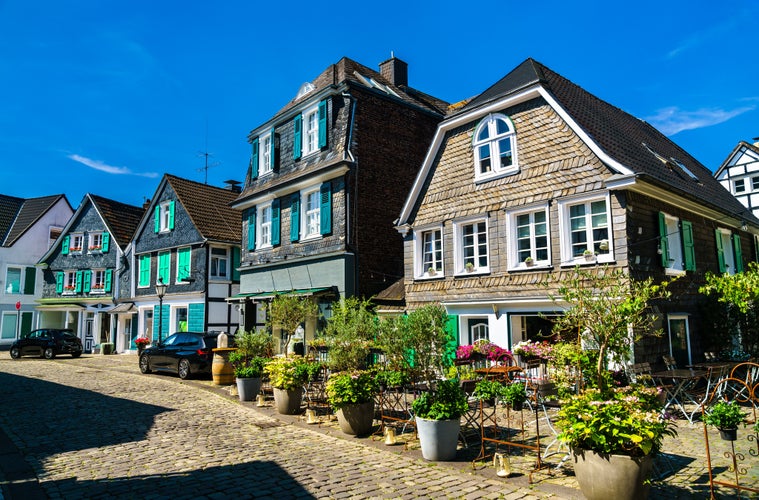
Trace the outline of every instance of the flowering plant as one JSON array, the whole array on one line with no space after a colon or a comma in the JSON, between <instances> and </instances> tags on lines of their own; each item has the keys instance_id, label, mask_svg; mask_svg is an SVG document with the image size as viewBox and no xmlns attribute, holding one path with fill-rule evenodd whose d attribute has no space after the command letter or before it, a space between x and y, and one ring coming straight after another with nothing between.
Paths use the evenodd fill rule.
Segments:
<instances>
[{"instance_id":1,"label":"flowering plant","mask_svg":"<svg viewBox=\"0 0 759 500\"><path fill-rule=\"evenodd\" d=\"M518 343L514 348L513 352L518 355L519 355L525 359L533 359L550 360L552 357L553 346L548 341L538 342L534 342L527 340Z\"/></svg>"},{"instance_id":2,"label":"flowering plant","mask_svg":"<svg viewBox=\"0 0 759 500\"><path fill-rule=\"evenodd\" d=\"M101 248L101 246L95 245L87 247L90 250L100 250Z\"/></svg>"},{"instance_id":3,"label":"flowering plant","mask_svg":"<svg viewBox=\"0 0 759 500\"><path fill-rule=\"evenodd\" d=\"M608 391L605 398L598 389L589 389L567 400L559 412L558 426L561 431L558 438L576 450L589 450L602 454L618 454L639 457L658 452L661 448L664 436L676 436L673 420L661 416L662 404L658 398L656 389L642 386L629 386Z\"/></svg>"},{"instance_id":4,"label":"flowering plant","mask_svg":"<svg viewBox=\"0 0 759 500\"><path fill-rule=\"evenodd\" d=\"M372 401L374 396L378 390L378 386L373 374L367 371L353 371L351 372L340 372L332 374L327 381L326 386L326 390L327 400L331 407L339 409L351 404L360 404Z\"/></svg>"},{"instance_id":5,"label":"flowering plant","mask_svg":"<svg viewBox=\"0 0 759 500\"><path fill-rule=\"evenodd\" d=\"M301 356L292 356L290 357L282 357L273 359L267 362L264 368L264 372L268 375L272 387L285 390L291 390L296 389L304 385L309 380L309 363Z\"/></svg>"},{"instance_id":6,"label":"flowering plant","mask_svg":"<svg viewBox=\"0 0 759 500\"><path fill-rule=\"evenodd\" d=\"M68 285L64 286L64 289L67 290L73 291L75 288L75 286L73 285Z\"/></svg>"},{"instance_id":7,"label":"flowering plant","mask_svg":"<svg viewBox=\"0 0 759 500\"><path fill-rule=\"evenodd\" d=\"M148 345L152 341L146 337L138 337L140 338L136 338L134 342L138 346L144 346Z\"/></svg>"},{"instance_id":8,"label":"flowering plant","mask_svg":"<svg viewBox=\"0 0 759 500\"><path fill-rule=\"evenodd\" d=\"M486 340L477 340L474 344L468 345L460 345L457 349L456 354L456 358L460 360L467 360L479 354L491 361L498 361L507 358L511 358L511 352L497 345Z\"/></svg>"}]
</instances>

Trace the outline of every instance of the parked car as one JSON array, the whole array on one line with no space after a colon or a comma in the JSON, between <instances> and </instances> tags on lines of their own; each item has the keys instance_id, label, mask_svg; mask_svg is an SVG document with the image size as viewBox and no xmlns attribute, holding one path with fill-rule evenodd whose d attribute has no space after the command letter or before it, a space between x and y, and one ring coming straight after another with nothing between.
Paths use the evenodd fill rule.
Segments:
<instances>
[{"instance_id":1,"label":"parked car","mask_svg":"<svg viewBox=\"0 0 759 500\"><path fill-rule=\"evenodd\" d=\"M69 329L56 329L47 328L30 331L29 334L13 342L10 348L10 355L14 360L26 355L35 355L43 357L47 359L52 359L56 356L62 354L69 354L75 358L80 356L83 351L82 341Z\"/></svg>"},{"instance_id":2,"label":"parked car","mask_svg":"<svg viewBox=\"0 0 759 500\"><path fill-rule=\"evenodd\" d=\"M146 348L140 356L139 361L140 371L145 374L155 371L163 371L175 373L182 379L201 374L211 374L213 350L217 345L218 332L211 333L195 332L179 332L171 335L161 342Z\"/></svg>"}]
</instances>

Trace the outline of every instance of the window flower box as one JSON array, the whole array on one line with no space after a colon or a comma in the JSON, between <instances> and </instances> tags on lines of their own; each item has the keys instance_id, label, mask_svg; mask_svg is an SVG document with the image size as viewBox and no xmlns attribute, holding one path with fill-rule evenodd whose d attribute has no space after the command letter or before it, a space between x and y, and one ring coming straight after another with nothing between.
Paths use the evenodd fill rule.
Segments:
<instances>
[{"instance_id":1,"label":"window flower box","mask_svg":"<svg viewBox=\"0 0 759 500\"><path fill-rule=\"evenodd\" d=\"M89 246L88 250L89 249L91 251L97 251L101 250L101 246Z\"/></svg>"}]
</instances>

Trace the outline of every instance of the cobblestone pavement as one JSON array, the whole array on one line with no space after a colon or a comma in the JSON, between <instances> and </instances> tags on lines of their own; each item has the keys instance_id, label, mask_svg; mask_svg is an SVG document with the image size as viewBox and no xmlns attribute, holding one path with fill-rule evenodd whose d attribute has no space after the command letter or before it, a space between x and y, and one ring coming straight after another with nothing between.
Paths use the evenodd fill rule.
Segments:
<instances>
[{"instance_id":1,"label":"cobblestone pavement","mask_svg":"<svg viewBox=\"0 0 759 500\"><path fill-rule=\"evenodd\" d=\"M346 436L323 416L324 424L309 427L302 418L276 415L270 407L259 408L253 403L240 403L228 390L204 380L182 381L172 376L139 374L136 355L86 355L76 360L63 356L53 361L25 358L15 361L0 353L0 477L4 499L65 498L173 498L470 498L582 498L568 464L556 471L557 455L548 460L549 467L534 474L532 486L527 481L528 465L512 460L515 476L501 480L486 463L472 469L470 452L461 450L457 461L437 464L422 460L415 441L408 446L387 447L379 440ZM663 457L657 459L657 471L662 477L652 483L651 498L709 498L708 483L702 425L679 424L679 437L666 439ZM748 459L748 481L757 481L757 460L755 454ZM734 492L720 490L720 498L730 498Z\"/></svg>"}]
</instances>

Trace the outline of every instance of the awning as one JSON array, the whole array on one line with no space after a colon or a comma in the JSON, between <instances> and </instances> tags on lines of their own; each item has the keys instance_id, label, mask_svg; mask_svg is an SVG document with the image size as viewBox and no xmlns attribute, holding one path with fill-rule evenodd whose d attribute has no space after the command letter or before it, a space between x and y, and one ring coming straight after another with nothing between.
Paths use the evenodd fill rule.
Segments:
<instances>
[{"instance_id":1,"label":"awning","mask_svg":"<svg viewBox=\"0 0 759 500\"><path fill-rule=\"evenodd\" d=\"M126 313L134 310L134 303L130 302L125 302L127 303L122 303L117 305L108 311L111 314Z\"/></svg>"},{"instance_id":2,"label":"awning","mask_svg":"<svg viewBox=\"0 0 759 500\"><path fill-rule=\"evenodd\" d=\"M241 302L247 299L256 300L263 300L272 298L279 295L287 295L310 296L323 294L334 290L334 287L319 287L315 288L311 288L287 290L264 291L249 293L239 293L226 299L228 301L237 301Z\"/></svg>"}]
</instances>

